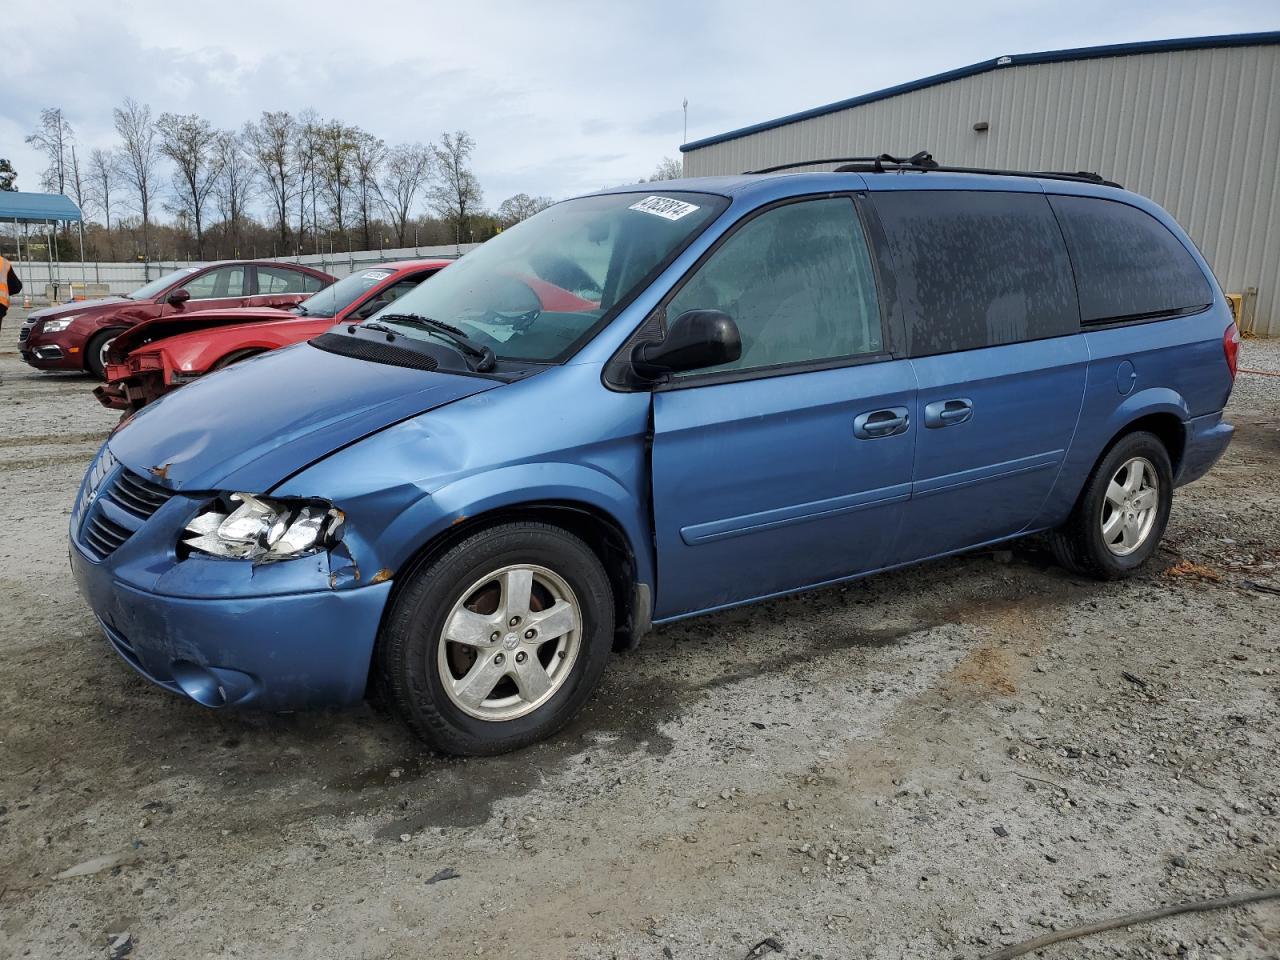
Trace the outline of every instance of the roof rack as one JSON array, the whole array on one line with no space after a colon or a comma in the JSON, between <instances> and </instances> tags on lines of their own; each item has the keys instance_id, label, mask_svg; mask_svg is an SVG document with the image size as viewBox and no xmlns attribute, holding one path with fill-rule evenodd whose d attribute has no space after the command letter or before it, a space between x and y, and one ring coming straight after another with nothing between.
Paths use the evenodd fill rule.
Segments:
<instances>
[{"instance_id":1,"label":"roof rack","mask_svg":"<svg viewBox=\"0 0 1280 960\"><path fill-rule=\"evenodd\" d=\"M1120 188L1121 184L1106 179L1096 172L1027 171L942 165L936 162L928 151L920 151L908 158L898 158L886 153L875 157L833 158L793 162L746 172L750 174L763 174L821 164L840 163L835 172L880 173L893 172L948 172L1063 180L1101 185Z\"/></svg>"}]
</instances>

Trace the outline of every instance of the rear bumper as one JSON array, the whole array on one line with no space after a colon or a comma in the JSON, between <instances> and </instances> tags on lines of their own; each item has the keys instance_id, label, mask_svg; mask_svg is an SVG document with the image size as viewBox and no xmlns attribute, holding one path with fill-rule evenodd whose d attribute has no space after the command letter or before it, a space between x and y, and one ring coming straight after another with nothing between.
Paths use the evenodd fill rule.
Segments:
<instances>
[{"instance_id":1,"label":"rear bumper","mask_svg":"<svg viewBox=\"0 0 1280 960\"><path fill-rule=\"evenodd\" d=\"M364 694L376 635L392 583L338 591L331 590L275 596L194 599L163 596L136 589L115 579L107 566L89 559L72 540L70 546L71 566L80 591L92 609L114 650L136 671L155 684L211 707L233 706L280 710L343 706L359 701Z\"/></svg>"},{"instance_id":2,"label":"rear bumper","mask_svg":"<svg viewBox=\"0 0 1280 960\"><path fill-rule=\"evenodd\" d=\"M1185 425L1185 444L1180 466L1175 481L1176 487L1190 483L1204 476L1224 453L1234 434L1234 427L1222 420L1222 410L1218 412L1189 420Z\"/></svg>"}]
</instances>

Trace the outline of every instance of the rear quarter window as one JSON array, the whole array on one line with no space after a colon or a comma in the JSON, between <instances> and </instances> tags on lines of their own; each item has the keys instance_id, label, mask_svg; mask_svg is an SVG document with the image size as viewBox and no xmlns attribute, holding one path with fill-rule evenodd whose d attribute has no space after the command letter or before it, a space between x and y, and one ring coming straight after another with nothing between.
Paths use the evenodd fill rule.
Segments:
<instances>
[{"instance_id":1,"label":"rear quarter window","mask_svg":"<svg viewBox=\"0 0 1280 960\"><path fill-rule=\"evenodd\" d=\"M887 236L904 311L909 355L918 357L1078 333L1080 321L1068 256L1051 208L1042 194L971 191L895 191L874 194L874 204Z\"/></svg>"},{"instance_id":2,"label":"rear quarter window","mask_svg":"<svg viewBox=\"0 0 1280 960\"><path fill-rule=\"evenodd\" d=\"M1146 212L1124 203L1091 197L1053 196L1050 201L1063 229L1074 269L1084 323L1100 323L1142 319L1197 311L1211 304L1213 297L1207 278L1185 246L1166 226Z\"/></svg>"}]
</instances>

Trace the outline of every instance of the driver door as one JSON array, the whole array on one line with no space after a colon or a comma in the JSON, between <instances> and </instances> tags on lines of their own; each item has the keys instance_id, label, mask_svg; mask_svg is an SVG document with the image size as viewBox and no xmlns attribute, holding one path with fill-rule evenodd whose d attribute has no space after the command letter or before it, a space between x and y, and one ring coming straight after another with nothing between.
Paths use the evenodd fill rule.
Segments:
<instances>
[{"instance_id":1,"label":"driver door","mask_svg":"<svg viewBox=\"0 0 1280 960\"><path fill-rule=\"evenodd\" d=\"M868 244L851 196L799 200L767 208L737 226L687 278L665 307L668 319L692 309L722 309L739 324L743 354L734 364L679 375L653 395L652 493L658 558L655 620L736 604L846 577L886 565L897 540L902 506L909 497L916 426L911 415L917 388L910 362L890 356Z\"/></svg>"},{"instance_id":2,"label":"driver door","mask_svg":"<svg viewBox=\"0 0 1280 960\"><path fill-rule=\"evenodd\" d=\"M178 313L202 310L231 308L243 306L249 290L246 268L242 263L215 267L194 275L176 289L186 289L192 297L180 309L176 309L167 302L167 298L173 291L169 291L161 301L162 308L161 315L168 316Z\"/></svg>"}]
</instances>

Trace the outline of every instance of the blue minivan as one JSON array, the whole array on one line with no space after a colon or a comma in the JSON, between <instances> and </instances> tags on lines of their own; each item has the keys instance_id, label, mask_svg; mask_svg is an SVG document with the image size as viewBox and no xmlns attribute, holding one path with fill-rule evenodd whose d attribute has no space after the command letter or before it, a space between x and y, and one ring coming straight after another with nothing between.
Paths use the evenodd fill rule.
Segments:
<instances>
[{"instance_id":1,"label":"blue minivan","mask_svg":"<svg viewBox=\"0 0 1280 960\"><path fill-rule=\"evenodd\" d=\"M89 468L72 511L69 552L77 581L114 649L146 679L210 707L249 706L277 710L349 704L375 692L436 750L481 755L519 748L557 731L590 696L612 651L633 645L653 626L1044 531L1067 568L1104 579L1129 576L1154 554L1169 517L1173 488L1203 476L1233 435L1221 416L1233 384L1238 338L1225 297L1195 246L1157 204L1089 175L952 172L915 161L627 186L559 203L498 236L368 320L237 365L167 396L118 427Z\"/></svg>"}]
</instances>

